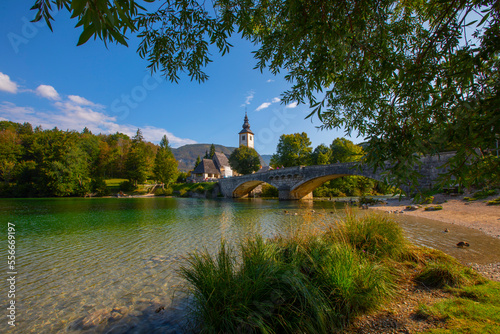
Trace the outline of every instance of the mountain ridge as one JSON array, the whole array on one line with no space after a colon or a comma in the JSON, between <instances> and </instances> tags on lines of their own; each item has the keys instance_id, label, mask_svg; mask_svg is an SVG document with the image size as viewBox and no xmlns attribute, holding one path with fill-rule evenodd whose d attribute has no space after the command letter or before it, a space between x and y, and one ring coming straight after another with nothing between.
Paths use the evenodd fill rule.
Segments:
<instances>
[{"instance_id":1,"label":"mountain ridge","mask_svg":"<svg viewBox=\"0 0 500 334\"><path fill-rule=\"evenodd\" d=\"M205 153L210 151L211 144L205 144L190 144L184 145L178 148L173 148L171 149L175 157L179 163L178 167L180 171L186 172L194 169L194 165L198 156L202 159L205 155ZM235 147L229 147L222 145L214 144L216 152L221 152L228 156L237 148ZM259 155L260 160L262 165L264 166L268 165L268 160Z\"/></svg>"}]
</instances>

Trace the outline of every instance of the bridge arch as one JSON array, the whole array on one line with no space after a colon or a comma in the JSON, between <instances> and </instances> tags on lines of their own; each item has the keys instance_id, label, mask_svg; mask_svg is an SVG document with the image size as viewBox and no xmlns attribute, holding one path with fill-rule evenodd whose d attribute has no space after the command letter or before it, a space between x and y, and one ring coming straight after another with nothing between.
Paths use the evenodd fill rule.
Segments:
<instances>
[{"instance_id":1,"label":"bridge arch","mask_svg":"<svg viewBox=\"0 0 500 334\"><path fill-rule=\"evenodd\" d=\"M266 183L271 184L267 182L260 180L251 180L249 181L245 181L236 186L232 192L232 197L235 198L239 198L244 197L250 193L253 190L259 186Z\"/></svg>"},{"instance_id":2,"label":"bridge arch","mask_svg":"<svg viewBox=\"0 0 500 334\"><path fill-rule=\"evenodd\" d=\"M358 176L362 176L377 181L382 182L381 178L376 177L376 175L364 175L355 173L335 174L325 175L306 180L302 182L295 185L290 191L290 197L294 199L303 199L308 197L312 197L312 193L315 189L319 187L325 183L332 180L343 177Z\"/></svg>"}]
</instances>

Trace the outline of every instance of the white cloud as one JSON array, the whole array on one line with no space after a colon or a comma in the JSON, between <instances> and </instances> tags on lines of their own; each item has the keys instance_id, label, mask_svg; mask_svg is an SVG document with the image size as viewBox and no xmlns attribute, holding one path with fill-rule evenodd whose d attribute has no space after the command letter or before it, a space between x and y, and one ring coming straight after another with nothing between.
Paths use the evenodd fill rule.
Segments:
<instances>
[{"instance_id":1,"label":"white cloud","mask_svg":"<svg viewBox=\"0 0 500 334\"><path fill-rule=\"evenodd\" d=\"M68 98L75 103L81 105L95 105L92 102L82 97L75 95L69 95Z\"/></svg>"},{"instance_id":2,"label":"white cloud","mask_svg":"<svg viewBox=\"0 0 500 334\"><path fill-rule=\"evenodd\" d=\"M273 82L276 80L270 79L269 79L265 82L269 83Z\"/></svg>"},{"instance_id":3,"label":"white cloud","mask_svg":"<svg viewBox=\"0 0 500 334\"><path fill-rule=\"evenodd\" d=\"M57 126L60 129L67 130L65 129L80 131L85 127L94 133L112 134L118 132L124 133L132 137L136 134L138 126L130 124L118 124L115 117L109 116L94 107L103 107L83 98L83 100L77 99L70 99L63 101L54 102L55 110L43 112L37 111L30 107L21 107L9 102L4 102L0 104L0 119L21 123L28 122L35 126L41 125L45 129L50 129ZM167 136L172 147L178 147L183 145L196 143L196 141L186 138L180 138L165 129L152 126L140 127L144 136L145 140L158 143L165 134ZM81 105L77 102L87 101L91 107Z\"/></svg>"},{"instance_id":4,"label":"white cloud","mask_svg":"<svg viewBox=\"0 0 500 334\"><path fill-rule=\"evenodd\" d=\"M254 97L254 91L252 90L248 92L247 93L247 97L246 95L245 103L244 103L240 106L244 106L249 105Z\"/></svg>"},{"instance_id":5,"label":"white cloud","mask_svg":"<svg viewBox=\"0 0 500 334\"><path fill-rule=\"evenodd\" d=\"M61 99L55 88L49 85L41 85L36 88L36 92L38 95L51 100L59 100Z\"/></svg>"},{"instance_id":6,"label":"white cloud","mask_svg":"<svg viewBox=\"0 0 500 334\"><path fill-rule=\"evenodd\" d=\"M298 104L297 102L293 102L289 104L285 107L288 108L296 108Z\"/></svg>"},{"instance_id":7,"label":"white cloud","mask_svg":"<svg viewBox=\"0 0 500 334\"><path fill-rule=\"evenodd\" d=\"M258 108L257 106L256 111L260 111L260 110L268 108L272 103L270 102L264 102L266 103L262 103Z\"/></svg>"},{"instance_id":8,"label":"white cloud","mask_svg":"<svg viewBox=\"0 0 500 334\"><path fill-rule=\"evenodd\" d=\"M5 91L11 93L17 93L18 86L17 85L15 82L11 81L9 76L0 72L0 89L1 91Z\"/></svg>"},{"instance_id":9,"label":"white cloud","mask_svg":"<svg viewBox=\"0 0 500 334\"><path fill-rule=\"evenodd\" d=\"M277 97L275 97L272 99L272 103L277 103L281 101L282 100Z\"/></svg>"}]
</instances>

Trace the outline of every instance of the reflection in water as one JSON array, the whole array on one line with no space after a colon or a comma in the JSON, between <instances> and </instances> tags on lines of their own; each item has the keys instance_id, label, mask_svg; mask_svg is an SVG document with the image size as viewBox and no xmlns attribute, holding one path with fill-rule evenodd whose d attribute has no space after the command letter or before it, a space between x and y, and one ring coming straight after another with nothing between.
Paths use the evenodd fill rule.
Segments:
<instances>
[{"instance_id":1,"label":"reflection in water","mask_svg":"<svg viewBox=\"0 0 500 334\"><path fill-rule=\"evenodd\" d=\"M156 330L160 332L169 330L182 332L180 320L185 308L178 270L190 252L205 249L214 254L222 239L231 244L259 234L269 238L278 234L290 234L311 228L320 228L342 213L342 204L327 202L283 202L260 200L214 200L161 198L53 199L0 200L0 219L3 225L8 221L16 224L18 278L16 300L18 307L16 333L78 333L86 331L101 332L113 331L124 332L133 328L134 332L147 333ZM409 238L420 244L440 249L466 262L500 262L500 241L474 230L413 217L395 216L401 223ZM461 240L467 240L472 246L466 249L459 249L454 245ZM0 332L13 332L4 321L0 325ZM0 261L0 271L7 272L6 261ZM2 296L0 307L7 307L6 296ZM1 238L0 246L6 250L6 238ZM447 226L451 233L442 233Z\"/></svg>"}]
</instances>

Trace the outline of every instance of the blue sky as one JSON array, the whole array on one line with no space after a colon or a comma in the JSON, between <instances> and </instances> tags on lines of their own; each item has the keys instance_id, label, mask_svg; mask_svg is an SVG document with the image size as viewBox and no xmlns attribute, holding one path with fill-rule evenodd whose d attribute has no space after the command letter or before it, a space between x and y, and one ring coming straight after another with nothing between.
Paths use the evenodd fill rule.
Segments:
<instances>
[{"instance_id":1,"label":"blue sky","mask_svg":"<svg viewBox=\"0 0 500 334\"><path fill-rule=\"evenodd\" d=\"M236 147L246 109L256 140L256 150L261 154L271 154L275 152L280 135L304 131L308 134L314 147L322 143L330 144L336 137L344 136L343 131L320 131L315 127L321 124L318 119L304 119L310 109L304 105L284 105L279 102L280 94L290 86L281 76L276 77L253 69L256 62L250 52L256 48L248 42L235 39L231 42L236 46L225 57L213 56L214 61L205 69L210 77L207 82L200 84L183 76L179 84L171 83L157 74L152 76L147 67L147 61L140 58L136 52L138 39L130 35L129 46L108 45L107 49L100 40L90 40L83 46L76 47L81 28L74 28L76 21L70 20L67 12L55 13L54 33L42 22L29 23L35 13L29 10L35 0L3 1L0 5L0 120L31 123L49 129L55 127L80 131L86 126L94 133L114 133L118 131L132 136L140 127L146 139L157 143L166 133L172 146L176 147L192 143L212 143ZM362 138L350 138L357 143Z\"/></svg>"}]
</instances>

